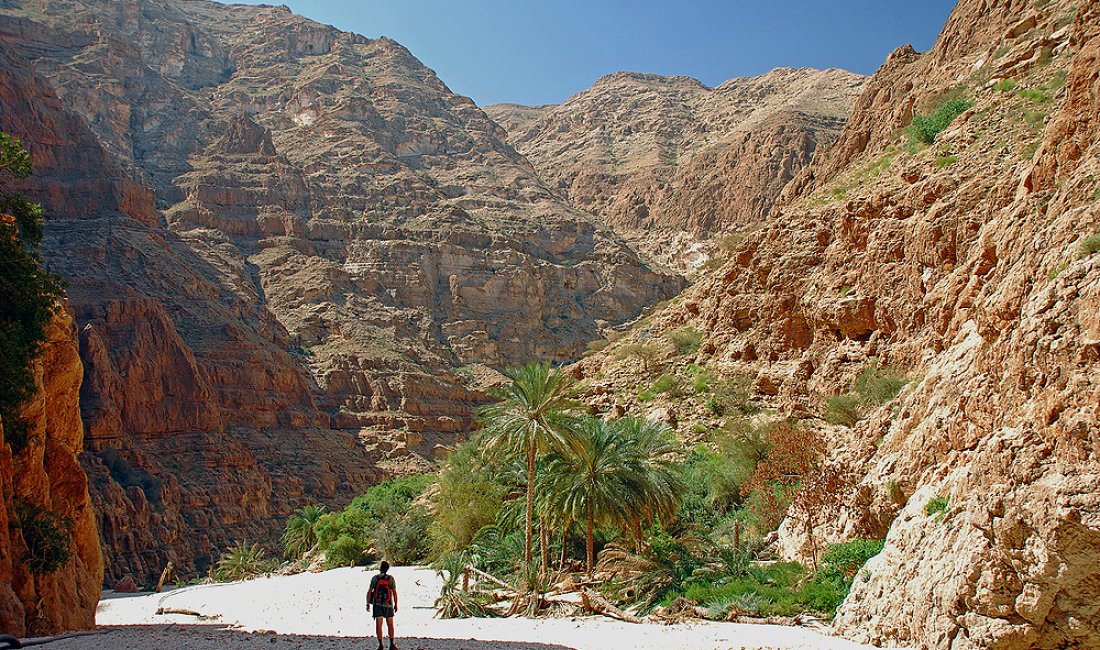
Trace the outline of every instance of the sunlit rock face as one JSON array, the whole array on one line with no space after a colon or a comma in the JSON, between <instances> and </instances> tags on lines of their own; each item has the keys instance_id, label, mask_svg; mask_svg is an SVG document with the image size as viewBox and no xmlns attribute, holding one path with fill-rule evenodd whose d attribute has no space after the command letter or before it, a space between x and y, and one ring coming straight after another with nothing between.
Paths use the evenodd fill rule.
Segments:
<instances>
[{"instance_id":1,"label":"sunlit rock face","mask_svg":"<svg viewBox=\"0 0 1100 650\"><path fill-rule=\"evenodd\" d=\"M842 516L816 531L815 544L857 537L885 538L885 549L861 570L833 625L845 636L868 643L948 650L1100 647L1100 350L1100 254L1095 253L1100 146L1100 8L1095 3L964 0L956 7L934 49L920 55L908 46L897 49L867 84L840 138L788 184L767 224L732 247L724 263L623 340L651 338L688 325L708 334L693 362L751 378L755 400L828 435L830 462L847 465L857 487L841 504ZM901 371L909 382L896 398L868 412L852 427L824 422L826 399L848 391L857 375L873 364ZM603 379L594 405L621 410L616 387L638 381L636 365L616 358L614 343L607 353L590 356L573 369L577 376ZM929 146L912 150L902 129L955 96L973 101ZM804 562L813 546L801 526L790 520L780 528L779 551ZM681 409L681 431L696 416ZM927 508L934 498L945 508Z\"/></svg>"},{"instance_id":2,"label":"sunlit rock face","mask_svg":"<svg viewBox=\"0 0 1100 650\"><path fill-rule=\"evenodd\" d=\"M73 318L67 308L61 308L48 327L40 356L32 363L37 393L22 407L21 418L26 423L28 444L17 444L4 437L3 426L0 422L0 630L18 637L47 635L63 630L92 628L104 574L99 536L85 472L79 460L85 434L80 415L79 400L83 372ZM67 561L47 570L34 566L31 557L41 557L42 521L60 533L69 550Z\"/></svg>"},{"instance_id":3,"label":"sunlit rock face","mask_svg":"<svg viewBox=\"0 0 1100 650\"><path fill-rule=\"evenodd\" d=\"M768 214L783 187L809 162L817 148L835 141L867 78L838 69L825 70L780 68L758 77L735 78L711 89L693 78L630 73L612 73L560 105L532 107L504 104L487 107L487 113L508 130L510 144L530 159L542 177L578 207L593 212L619 232L634 239L647 230L682 231L702 238L760 221Z\"/></svg>"}]
</instances>

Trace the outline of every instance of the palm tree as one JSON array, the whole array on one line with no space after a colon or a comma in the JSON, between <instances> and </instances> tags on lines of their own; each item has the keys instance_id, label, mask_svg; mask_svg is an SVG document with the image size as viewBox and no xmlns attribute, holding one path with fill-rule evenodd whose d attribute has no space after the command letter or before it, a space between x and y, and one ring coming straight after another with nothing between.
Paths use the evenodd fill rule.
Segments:
<instances>
[{"instance_id":1,"label":"palm tree","mask_svg":"<svg viewBox=\"0 0 1100 650\"><path fill-rule=\"evenodd\" d=\"M528 587L531 587L532 546L536 476L536 463L539 456L553 450L563 450L571 446L571 433L577 404L573 400L575 382L558 368L546 362L529 364L504 371L511 382L494 393L499 400L480 409L479 416L485 426L482 439L486 451L492 454L501 453L524 457L526 462L526 493L524 561Z\"/></svg>"},{"instance_id":2,"label":"palm tree","mask_svg":"<svg viewBox=\"0 0 1100 650\"><path fill-rule=\"evenodd\" d=\"M671 446L663 429L631 419L607 421L596 418L587 418L578 423L576 444L570 449L551 457L547 470L548 498L562 514L585 524L586 568L590 576L594 568L594 533L597 526L616 526L625 531L640 531L643 524L658 518L663 519L674 514L678 506L682 487L668 463Z\"/></svg>"},{"instance_id":3,"label":"palm tree","mask_svg":"<svg viewBox=\"0 0 1100 650\"><path fill-rule=\"evenodd\" d=\"M284 557L291 559L300 558L317 544L318 540L315 526L318 521L326 512L325 506L307 505L294 513L288 520L286 529L282 537L284 548Z\"/></svg>"},{"instance_id":4,"label":"palm tree","mask_svg":"<svg viewBox=\"0 0 1100 650\"><path fill-rule=\"evenodd\" d=\"M668 524L679 513L684 487L682 480L674 465L674 455L679 450L668 428L660 423L629 416L616 421L616 429L626 440L623 444L627 447L640 478L630 495L631 501L625 504L623 509L630 532L634 537L636 547L640 547L643 537L643 527L656 521Z\"/></svg>"}]
</instances>

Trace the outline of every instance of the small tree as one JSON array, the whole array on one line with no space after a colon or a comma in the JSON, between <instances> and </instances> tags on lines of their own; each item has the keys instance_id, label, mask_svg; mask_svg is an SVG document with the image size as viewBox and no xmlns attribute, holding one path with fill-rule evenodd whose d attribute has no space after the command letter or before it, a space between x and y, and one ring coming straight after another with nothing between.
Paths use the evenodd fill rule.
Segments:
<instances>
[{"instance_id":1,"label":"small tree","mask_svg":"<svg viewBox=\"0 0 1100 650\"><path fill-rule=\"evenodd\" d=\"M654 340L647 342L633 342L625 344L616 349L615 357L621 359L632 359L639 362L645 375L651 374L660 364L667 352L664 346Z\"/></svg>"},{"instance_id":2,"label":"small tree","mask_svg":"<svg viewBox=\"0 0 1100 650\"><path fill-rule=\"evenodd\" d=\"M19 140L0 132L0 268L0 295L3 299L0 303L0 419L3 423L5 436L13 451L18 454L29 441L29 427L19 416L19 407L34 394L35 385L30 363L38 354L46 337L45 330L57 307L57 300L61 293L60 279L45 271L36 250L43 236L42 207L22 195L2 190L9 180L27 178L31 173L31 159Z\"/></svg>"},{"instance_id":3,"label":"small tree","mask_svg":"<svg viewBox=\"0 0 1100 650\"><path fill-rule=\"evenodd\" d=\"M850 473L845 468L825 462L826 441L819 431L800 426L796 423L785 423L768 432L768 456L758 464L755 472L742 488L745 494L751 493L753 506L761 520L777 526L785 515L799 522L810 546L810 554L814 568L818 565L820 546L817 537L817 530L839 507L852 484Z\"/></svg>"}]
</instances>

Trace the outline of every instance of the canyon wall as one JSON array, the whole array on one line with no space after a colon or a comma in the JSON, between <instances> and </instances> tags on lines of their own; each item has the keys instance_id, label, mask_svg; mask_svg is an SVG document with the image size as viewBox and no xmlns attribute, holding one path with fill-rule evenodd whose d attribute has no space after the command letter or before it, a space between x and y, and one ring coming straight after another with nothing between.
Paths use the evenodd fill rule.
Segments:
<instances>
[{"instance_id":1,"label":"canyon wall","mask_svg":"<svg viewBox=\"0 0 1100 650\"><path fill-rule=\"evenodd\" d=\"M508 130L510 143L530 160L545 181L568 197L573 206L595 213L618 232L642 240L642 231L656 229L682 231L699 238L751 225L765 218L786 183L809 162L817 148L836 140L866 78L846 71L780 68L758 77L735 78L711 89L693 78L619 72L602 78L590 88L555 106L529 107L504 104L487 107L486 112Z\"/></svg>"},{"instance_id":2,"label":"canyon wall","mask_svg":"<svg viewBox=\"0 0 1100 650\"><path fill-rule=\"evenodd\" d=\"M1094 3L962 0L929 53L900 47L868 83L841 137L792 180L764 227L736 243L724 264L610 348L580 363L575 372L598 385L593 403L609 411L635 407L618 387L637 383L637 364L615 353L619 347L689 325L707 334L693 361L726 375L748 376L754 400L829 437L829 461L851 471L857 487L840 505L843 515L815 533L829 541L860 537L885 538L885 549L861 570L833 625L845 636L869 643L950 650L1091 647L1100 645L1100 357L1100 244L1100 164L1100 8ZM896 398L866 413L850 426L826 422L827 399L850 390L857 375L870 367L891 368L908 382ZM970 103L930 144L910 140L902 128L959 98ZM806 561L809 539L790 520L780 528L780 552ZM681 406L680 427L715 418Z\"/></svg>"},{"instance_id":3,"label":"canyon wall","mask_svg":"<svg viewBox=\"0 0 1100 650\"><path fill-rule=\"evenodd\" d=\"M103 564L95 514L89 494L88 481L79 459L83 451L84 429L80 417L79 398L83 372L73 317L65 308L60 310L46 330L47 338L37 359L32 363L37 391L20 413L28 428L28 443L17 445L5 439L0 422L0 630L16 636L37 636L68 629L93 627L103 576ZM59 535L58 542L69 549L69 557L56 568L37 566L36 558L44 557L43 540L51 530Z\"/></svg>"},{"instance_id":4,"label":"canyon wall","mask_svg":"<svg viewBox=\"0 0 1100 650\"><path fill-rule=\"evenodd\" d=\"M86 370L80 403L87 430L84 459L100 521L109 581L129 574L148 582L172 559L183 577L202 575L220 552L241 541L272 540L291 511L311 501L339 505L385 477L429 468L432 458L471 429L473 408L487 397L467 380L469 367L574 358L603 328L633 318L643 306L678 292L683 280L648 269L627 245L588 215L565 204L541 182L528 162L503 141L504 132L467 98L456 95L404 48L389 39L371 40L303 19L282 7L229 6L200 1L82 3L50 1L9 2L0 7L0 128L24 139L37 173L17 188L45 204L47 223L42 252L48 267L66 278Z\"/></svg>"}]
</instances>

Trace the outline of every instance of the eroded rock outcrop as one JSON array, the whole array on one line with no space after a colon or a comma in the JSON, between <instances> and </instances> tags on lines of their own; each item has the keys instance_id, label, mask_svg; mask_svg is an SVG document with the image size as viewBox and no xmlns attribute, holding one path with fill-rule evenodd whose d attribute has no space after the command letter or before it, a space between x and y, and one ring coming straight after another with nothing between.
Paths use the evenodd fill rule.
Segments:
<instances>
[{"instance_id":1,"label":"eroded rock outcrop","mask_svg":"<svg viewBox=\"0 0 1100 650\"><path fill-rule=\"evenodd\" d=\"M18 636L37 636L64 630L92 627L104 576L100 542L86 476L79 459L83 449L84 432L79 405L82 369L72 315L63 308L48 326L42 352L33 363L37 392L23 408L20 416L27 425L26 443L17 444L5 440L0 422L0 630ZM50 557L43 552L47 544L68 548L68 559L57 566L39 567L33 558ZM57 538L42 542L50 532Z\"/></svg>"},{"instance_id":2,"label":"eroded rock outcrop","mask_svg":"<svg viewBox=\"0 0 1100 650\"><path fill-rule=\"evenodd\" d=\"M833 625L844 635L869 643L955 650L1092 647L1100 644L1100 357L1097 352L1100 258L1095 252L1100 220L1097 210L1100 21L1096 4L963 1L955 9L936 47L924 54L901 47L870 81L837 145L821 152L790 186L764 229L745 235L722 268L703 279L623 342L690 325L708 334L694 362L753 378L755 398L830 435L830 462L845 464L856 475L856 491L842 506L843 516L817 533L832 541L859 536L885 537L885 550L861 570ZM909 382L897 397L846 427L824 423L826 399L848 390L857 374L872 365L897 369ZM911 146L899 129L955 98L973 102L927 146ZM616 377L630 366L614 355L618 344L580 364L578 375ZM789 522L781 528L780 547L786 555L805 558L807 538Z\"/></svg>"}]
</instances>

